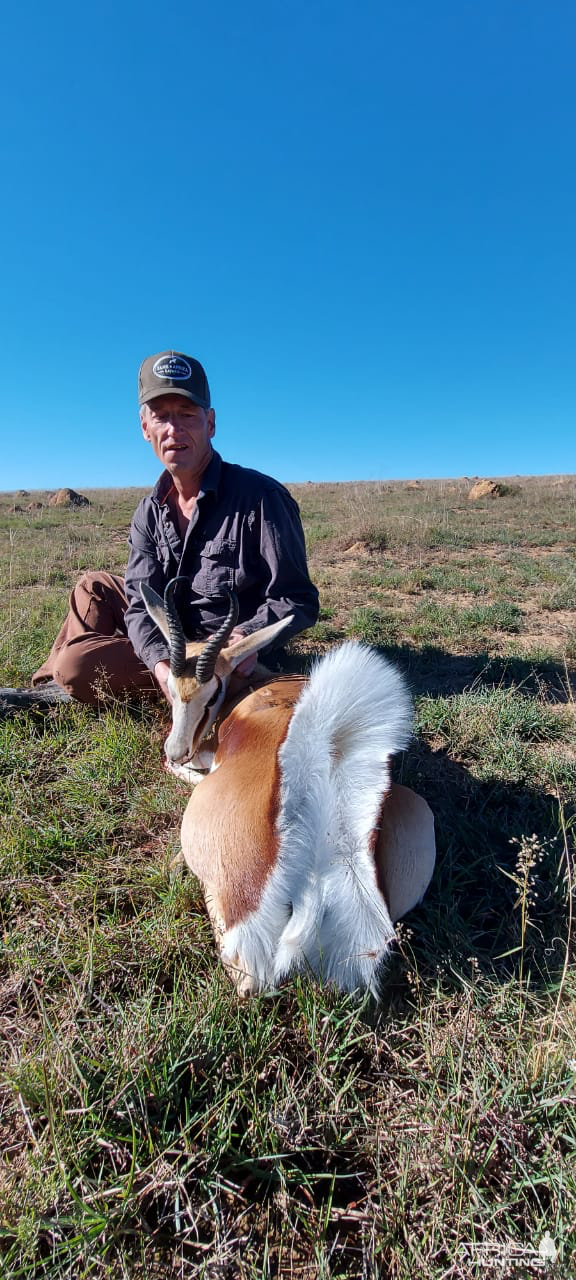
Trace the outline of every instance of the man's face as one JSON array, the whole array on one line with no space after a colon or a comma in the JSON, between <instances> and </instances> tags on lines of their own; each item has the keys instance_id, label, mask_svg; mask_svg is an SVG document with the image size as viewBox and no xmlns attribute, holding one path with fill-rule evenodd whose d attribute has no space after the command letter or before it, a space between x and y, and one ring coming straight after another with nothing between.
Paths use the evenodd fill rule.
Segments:
<instances>
[{"instance_id":1,"label":"man's face","mask_svg":"<svg viewBox=\"0 0 576 1280\"><path fill-rule=\"evenodd\" d=\"M145 439L150 442L156 455L171 474L186 473L201 474L209 462L212 452L211 440L215 431L215 416L212 408L206 411L187 398L175 393L155 398L140 409L142 430Z\"/></svg>"}]
</instances>

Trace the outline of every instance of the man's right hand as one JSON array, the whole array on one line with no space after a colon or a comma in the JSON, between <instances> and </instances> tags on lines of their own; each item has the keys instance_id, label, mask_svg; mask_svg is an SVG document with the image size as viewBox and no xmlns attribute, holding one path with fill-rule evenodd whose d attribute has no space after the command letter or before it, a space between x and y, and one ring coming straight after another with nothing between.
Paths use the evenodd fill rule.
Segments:
<instances>
[{"instance_id":1,"label":"man's right hand","mask_svg":"<svg viewBox=\"0 0 576 1280\"><path fill-rule=\"evenodd\" d=\"M170 666L169 662L165 660L161 660L154 666L154 675L161 689L169 703L172 704L172 699L168 687L168 678L170 671Z\"/></svg>"}]
</instances>

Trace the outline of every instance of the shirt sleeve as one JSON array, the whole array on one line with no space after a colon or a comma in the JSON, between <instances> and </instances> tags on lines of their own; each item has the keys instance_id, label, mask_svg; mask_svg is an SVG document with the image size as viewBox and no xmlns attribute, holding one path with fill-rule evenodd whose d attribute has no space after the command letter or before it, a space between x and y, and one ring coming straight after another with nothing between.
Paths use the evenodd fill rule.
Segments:
<instances>
[{"instance_id":1,"label":"shirt sleeve","mask_svg":"<svg viewBox=\"0 0 576 1280\"><path fill-rule=\"evenodd\" d=\"M169 660L169 647L158 627L148 614L140 593L140 583L145 583L163 597L167 579L163 567L158 558L158 548L146 521L147 500L137 508L132 521L129 537L129 555L125 578L125 587L129 605L125 617L129 640L138 657L153 671L157 662Z\"/></svg>"},{"instance_id":2,"label":"shirt sleeve","mask_svg":"<svg viewBox=\"0 0 576 1280\"><path fill-rule=\"evenodd\" d=\"M260 510L258 557L262 602L252 618L242 622L241 628L245 635L293 614L293 622L282 634L281 644L316 622L319 610L318 591L311 581L308 573L304 535L298 505L286 489L279 485L266 489L261 499Z\"/></svg>"}]
</instances>

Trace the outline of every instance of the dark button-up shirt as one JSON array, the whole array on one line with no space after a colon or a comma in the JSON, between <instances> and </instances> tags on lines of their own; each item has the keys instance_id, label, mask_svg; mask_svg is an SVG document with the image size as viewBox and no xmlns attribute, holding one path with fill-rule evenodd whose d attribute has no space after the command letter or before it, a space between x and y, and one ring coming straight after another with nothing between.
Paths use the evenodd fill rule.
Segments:
<instances>
[{"instance_id":1,"label":"dark button-up shirt","mask_svg":"<svg viewBox=\"0 0 576 1280\"><path fill-rule=\"evenodd\" d=\"M235 590L239 603L238 625L246 635L293 613L294 623L282 633L282 643L318 619L318 593L308 576L304 537L297 504L287 490L275 480L256 471L225 462L215 451L203 475L197 502L184 539L175 525L167 499L173 483L169 472L163 472L151 495L142 500L134 514L129 537L130 551L125 580L129 606L125 619L133 649L150 669L169 656L167 643L146 611L140 595L140 582L145 582L162 597L167 583L177 575L187 578L191 587L178 587L177 603L186 636L191 639L215 632L228 608L221 589Z\"/></svg>"}]
</instances>

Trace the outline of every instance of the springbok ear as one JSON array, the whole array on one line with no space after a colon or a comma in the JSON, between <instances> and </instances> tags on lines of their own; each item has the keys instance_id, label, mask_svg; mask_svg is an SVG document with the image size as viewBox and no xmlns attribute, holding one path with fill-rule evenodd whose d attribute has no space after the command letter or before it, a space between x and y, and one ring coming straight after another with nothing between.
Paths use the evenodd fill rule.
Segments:
<instances>
[{"instance_id":1,"label":"springbok ear","mask_svg":"<svg viewBox=\"0 0 576 1280\"><path fill-rule=\"evenodd\" d=\"M140 583L140 592L148 613L152 618L162 633L165 639L170 643L170 634L163 600L156 592L145 583Z\"/></svg>"},{"instance_id":2,"label":"springbok ear","mask_svg":"<svg viewBox=\"0 0 576 1280\"><path fill-rule=\"evenodd\" d=\"M241 638L222 650L222 655L228 662L233 670L243 660L271 643L287 626L293 622L293 614L275 623L269 625L247 636Z\"/></svg>"}]
</instances>

